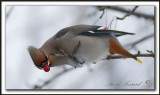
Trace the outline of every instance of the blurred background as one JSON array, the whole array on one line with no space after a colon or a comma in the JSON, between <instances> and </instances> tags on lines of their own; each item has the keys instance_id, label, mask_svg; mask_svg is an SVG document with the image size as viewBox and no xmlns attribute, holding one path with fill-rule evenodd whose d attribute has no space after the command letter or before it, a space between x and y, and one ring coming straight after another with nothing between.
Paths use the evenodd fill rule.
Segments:
<instances>
[{"instance_id":1,"label":"blurred background","mask_svg":"<svg viewBox=\"0 0 160 95\"><path fill-rule=\"evenodd\" d=\"M154 57L138 57L142 60L143 64L139 64L138 62L134 60L129 58L125 59L120 59L102 60L95 64L90 63L86 64L79 68L75 68L70 66L63 66L55 67L51 68L50 72L45 72L36 68L33 63L31 58L27 50L28 46L32 45L38 48L42 46L44 42L54 35L56 33L63 28L74 25L81 24L98 25L121 31L136 33L136 35L130 36L130 35L119 37L118 38L122 45L133 54L137 54L138 50L139 52L145 54L149 54L148 50L154 52L154 16L154 6L140 6L136 9L134 13L127 17L123 20L115 20L116 17L122 17L126 15L128 11L132 11L135 6L111 6L106 8L98 6L6 6L6 89L154 89L154 77ZM100 11L101 7L103 10ZM100 15L102 17L100 20Z\"/></svg>"}]
</instances>

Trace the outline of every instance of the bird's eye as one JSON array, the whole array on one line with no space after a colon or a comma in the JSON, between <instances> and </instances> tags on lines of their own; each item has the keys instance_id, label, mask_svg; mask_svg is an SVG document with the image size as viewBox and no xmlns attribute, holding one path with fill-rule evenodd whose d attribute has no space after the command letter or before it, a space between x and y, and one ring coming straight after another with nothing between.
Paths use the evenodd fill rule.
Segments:
<instances>
[{"instance_id":1,"label":"bird's eye","mask_svg":"<svg viewBox=\"0 0 160 95\"><path fill-rule=\"evenodd\" d=\"M42 68L47 64L49 63L47 63L48 59L46 55L45 56L45 61L42 61L40 65L41 69Z\"/></svg>"},{"instance_id":2,"label":"bird's eye","mask_svg":"<svg viewBox=\"0 0 160 95\"><path fill-rule=\"evenodd\" d=\"M43 61L40 66L42 69L47 63L47 61Z\"/></svg>"}]
</instances>

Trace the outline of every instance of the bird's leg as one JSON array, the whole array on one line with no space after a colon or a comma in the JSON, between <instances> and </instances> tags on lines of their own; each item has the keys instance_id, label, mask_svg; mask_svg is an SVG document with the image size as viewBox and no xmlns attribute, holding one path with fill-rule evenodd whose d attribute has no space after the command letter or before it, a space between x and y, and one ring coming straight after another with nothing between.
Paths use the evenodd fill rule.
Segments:
<instances>
[{"instance_id":1,"label":"bird's leg","mask_svg":"<svg viewBox=\"0 0 160 95\"><path fill-rule=\"evenodd\" d=\"M85 62L80 62L75 56L75 55L77 52L81 44L80 40L77 45L74 49L74 50L70 55L71 58L76 62L80 63L81 65Z\"/></svg>"},{"instance_id":2,"label":"bird's leg","mask_svg":"<svg viewBox=\"0 0 160 95\"><path fill-rule=\"evenodd\" d=\"M57 48L64 56L68 56L68 54L62 49L58 47Z\"/></svg>"},{"instance_id":3,"label":"bird's leg","mask_svg":"<svg viewBox=\"0 0 160 95\"><path fill-rule=\"evenodd\" d=\"M70 55L70 57L74 57L74 56L78 50L81 44L80 40L78 44L74 49L74 50Z\"/></svg>"},{"instance_id":4,"label":"bird's leg","mask_svg":"<svg viewBox=\"0 0 160 95\"><path fill-rule=\"evenodd\" d=\"M62 49L58 47L57 48L64 56L68 56L76 62L80 63L82 65L84 63L80 62L79 61L75 56L74 56L77 52L81 44L80 40L79 42L75 48L74 49L72 53L70 54L69 54Z\"/></svg>"},{"instance_id":5,"label":"bird's leg","mask_svg":"<svg viewBox=\"0 0 160 95\"><path fill-rule=\"evenodd\" d=\"M80 40L77 46L76 46L71 54L69 54L59 47L56 48L64 55L67 56L69 55L69 57L73 58L76 53L78 50L81 44Z\"/></svg>"}]
</instances>

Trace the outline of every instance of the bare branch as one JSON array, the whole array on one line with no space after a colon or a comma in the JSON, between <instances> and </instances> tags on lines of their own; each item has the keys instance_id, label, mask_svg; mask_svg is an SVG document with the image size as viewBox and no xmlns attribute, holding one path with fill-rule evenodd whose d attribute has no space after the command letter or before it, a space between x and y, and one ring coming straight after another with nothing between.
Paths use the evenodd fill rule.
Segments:
<instances>
[{"instance_id":1,"label":"bare branch","mask_svg":"<svg viewBox=\"0 0 160 95\"><path fill-rule=\"evenodd\" d=\"M139 50L137 54L132 54L136 57L153 57L154 59L155 56L153 52L148 50L146 51L150 53L151 54L141 54ZM120 56L122 55L113 56L111 55L106 58L107 60L114 59L118 59L129 58L131 57ZM105 59L104 58L104 60L105 60Z\"/></svg>"},{"instance_id":2,"label":"bare branch","mask_svg":"<svg viewBox=\"0 0 160 95\"><path fill-rule=\"evenodd\" d=\"M151 50L147 50L147 52L152 53L150 54L154 55L153 51Z\"/></svg>"},{"instance_id":3,"label":"bare branch","mask_svg":"<svg viewBox=\"0 0 160 95\"><path fill-rule=\"evenodd\" d=\"M99 11L103 11L101 17L100 15L100 20L102 18L105 12L104 9L106 8L104 7L100 8L99 7Z\"/></svg>"},{"instance_id":4,"label":"bare branch","mask_svg":"<svg viewBox=\"0 0 160 95\"><path fill-rule=\"evenodd\" d=\"M69 68L71 69L63 69L65 70L61 72L56 75L53 76L53 77L46 81L41 85L40 86L36 84L37 85L34 85L33 89L40 89L53 81L57 78L66 73L73 70L73 68Z\"/></svg>"},{"instance_id":5,"label":"bare branch","mask_svg":"<svg viewBox=\"0 0 160 95\"><path fill-rule=\"evenodd\" d=\"M126 44L127 47L131 45L131 47L133 47L139 43L140 43L150 38L154 37L154 34L150 34L152 35L149 35L140 39L140 40L134 42L127 45Z\"/></svg>"},{"instance_id":6,"label":"bare branch","mask_svg":"<svg viewBox=\"0 0 160 95\"><path fill-rule=\"evenodd\" d=\"M120 56L116 55L118 56L110 56L112 55L109 56L105 59L109 60L112 59L118 59L129 58L131 57L126 57L122 56L118 55ZM143 54L137 55L139 54L133 54L134 56L139 57L154 57L154 55L152 54Z\"/></svg>"},{"instance_id":7,"label":"bare branch","mask_svg":"<svg viewBox=\"0 0 160 95\"><path fill-rule=\"evenodd\" d=\"M122 12L127 13L125 16L131 15L138 17L142 17L146 19L149 19L154 21L155 19L154 15L150 15L138 12L133 12L138 8L136 7L131 11L128 10L121 7L113 6L97 6L101 12L102 11L105 9L108 9ZM101 16L103 16L102 14ZM127 15L127 14L128 14L129 15Z\"/></svg>"},{"instance_id":8,"label":"bare branch","mask_svg":"<svg viewBox=\"0 0 160 95\"><path fill-rule=\"evenodd\" d=\"M142 17L146 19L150 19L154 21L155 19L156 18L152 15L148 15L143 13L135 12L131 14L138 17ZM107 6L109 7L105 7L112 10L119 11L126 13L130 13L131 12L123 8L119 7L111 6Z\"/></svg>"},{"instance_id":9,"label":"bare branch","mask_svg":"<svg viewBox=\"0 0 160 95\"><path fill-rule=\"evenodd\" d=\"M133 10L128 13L123 17L122 18L118 17L117 18L117 19L122 20L123 20L127 17L134 13L135 11L138 7L139 6L136 6L132 9Z\"/></svg>"},{"instance_id":10,"label":"bare branch","mask_svg":"<svg viewBox=\"0 0 160 95\"><path fill-rule=\"evenodd\" d=\"M7 20L14 8L13 5L6 14L6 20Z\"/></svg>"}]
</instances>

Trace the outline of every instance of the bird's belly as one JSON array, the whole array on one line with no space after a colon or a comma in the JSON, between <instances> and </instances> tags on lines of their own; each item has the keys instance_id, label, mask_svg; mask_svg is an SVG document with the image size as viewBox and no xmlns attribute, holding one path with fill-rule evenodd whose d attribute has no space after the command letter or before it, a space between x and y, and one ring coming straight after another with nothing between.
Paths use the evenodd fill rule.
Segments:
<instances>
[{"instance_id":1,"label":"bird's belly","mask_svg":"<svg viewBox=\"0 0 160 95\"><path fill-rule=\"evenodd\" d=\"M78 37L73 37L64 39L57 43L62 43L57 46L59 46L66 51L71 54L74 50L80 41L80 45L79 47L75 53L74 56L81 62L96 62L105 58L106 58L109 53L109 44L107 38L95 37L91 36L93 37L83 36L76 36Z\"/></svg>"},{"instance_id":2,"label":"bird's belly","mask_svg":"<svg viewBox=\"0 0 160 95\"><path fill-rule=\"evenodd\" d=\"M79 48L78 52L75 54L75 57L82 62L96 62L106 58L109 53L107 48L105 47L101 47L101 48L98 46L96 46L92 48L85 48L81 47L83 48Z\"/></svg>"},{"instance_id":3,"label":"bird's belly","mask_svg":"<svg viewBox=\"0 0 160 95\"><path fill-rule=\"evenodd\" d=\"M96 62L106 58L109 53L109 46L108 42L106 38L102 38L94 37L95 38L91 37L83 37L83 39L76 38L74 39L79 39L80 43L81 43L80 46L77 51L75 55L75 56L79 61L84 62Z\"/></svg>"}]
</instances>

